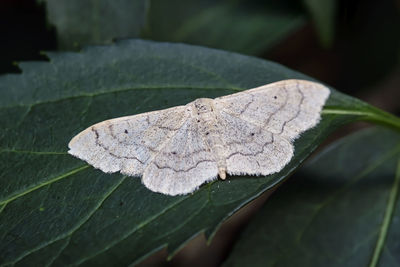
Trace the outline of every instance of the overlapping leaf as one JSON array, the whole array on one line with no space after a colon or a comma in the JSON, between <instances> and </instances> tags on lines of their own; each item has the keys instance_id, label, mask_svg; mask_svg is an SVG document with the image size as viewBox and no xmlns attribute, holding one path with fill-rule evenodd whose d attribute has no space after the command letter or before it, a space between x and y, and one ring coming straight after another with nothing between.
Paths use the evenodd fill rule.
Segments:
<instances>
[{"instance_id":1,"label":"overlapping leaf","mask_svg":"<svg viewBox=\"0 0 400 267\"><path fill-rule=\"evenodd\" d=\"M272 196L243 233L224 266L369 266L399 266L400 258L399 236L400 212L399 198L400 180L400 133L381 129L369 129L355 134L337 142L320 153L320 156L302 168L291 178L291 182L283 186Z\"/></svg>"}]
</instances>

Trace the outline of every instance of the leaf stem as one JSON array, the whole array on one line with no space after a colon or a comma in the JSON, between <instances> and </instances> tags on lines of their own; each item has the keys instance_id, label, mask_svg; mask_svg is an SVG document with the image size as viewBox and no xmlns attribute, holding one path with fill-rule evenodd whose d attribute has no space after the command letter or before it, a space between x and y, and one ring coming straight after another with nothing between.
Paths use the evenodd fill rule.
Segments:
<instances>
[{"instance_id":1,"label":"leaf stem","mask_svg":"<svg viewBox=\"0 0 400 267\"><path fill-rule=\"evenodd\" d=\"M400 131L400 118L387 112L381 110L372 106L368 106L368 108L363 110L357 110L338 108L327 108L323 109L322 114L335 114L340 115L359 116L361 120L368 121L376 123L396 129L398 131Z\"/></svg>"},{"instance_id":2,"label":"leaf stem","mask_svg":"<svg viewBox=\"0 0 400 267\"><path fill-rule=\"evenodd\" d=\"M388 232L390 225L391 219L392 219L399 190L400 182L400 159L397 163L395 178L392 188L390 192L388 201L386 209L381 227L376 246L369 267L376 267L380 258Z\"/></svg>"}]
</instances>

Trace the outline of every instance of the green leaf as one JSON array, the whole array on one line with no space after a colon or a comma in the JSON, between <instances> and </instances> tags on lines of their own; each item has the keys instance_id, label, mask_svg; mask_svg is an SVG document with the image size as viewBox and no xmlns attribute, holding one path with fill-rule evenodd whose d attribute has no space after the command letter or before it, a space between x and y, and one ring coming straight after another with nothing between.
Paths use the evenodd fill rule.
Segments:
<instances>
[{"instance_id":1,"label":"green leaf","mask_svg":"<svg viewBox=\"0 0 400 267\"><path fill-rule=\"evenodd\" d=\"M201 232L206 232L209 240L223 221L243 206L285 178L298 167L328 134L342 124L375 115L378 121L381 115L365 103L332 90L322 120L318 126L302 135L295 143L295 156L287 166L279 173L265 177L238 177L205 185L191 195L171 197L151 192L142 185L139 178L127 177L117 174L106 174L67 154L67 144L73 136L94 123L107 119L185 104L199 97L214 97L288 78L306 78L305 76L272 62L216 50L179 44L157 43L137 40L119 42L111 46L90 47L79 53L48 53L49 62L32 62L20 64L24 73L0 76L0 212L0 263L27 265L69 265L74 264L97 265L125 265L138 262L148 255L166 246L171 256L190 239ZM396 118L388 117L387 124L394 125Z\"/></svg>"},{"instance_id":2,"label":"green leaf","mask_svg":"<svg viewBox=\"0 0 400 267\"><path fill-rule=\"evenodd\" d=\"M322 44L326 47L330 47L332 44L334 36L335 24L335 19L337 8L337 0L323 0L325 1L317 0L303 0L305 6L309 11L314 22L314 25L317 31L320 40Z\"/></svg>"},{"instance_id":3,"label":"green leaf","mask_svg":"<svg viewBox=\"0 0 400 267\"><path fill-rule=\"evenodd\" d=\"M144 37L160 41L167 41L182 42L212 47L249 54L259 54L264 52L294 31L304 25L305 21L304 14L297 4L292 1L248 1L238 0L210 1L199 0L193 1L165 0L153 0L149 10L148 22Z\"/></svg>"},{"instance_id":4,"label":"green leaf","mask_svg":"<svg viewBox=\"0 0 400 267\"><path fill-rule=\"evenodd\" d=\"M241 0L237 1L225 0L220 2L199 0L191 1L165 0L129 0L107 1L103 0L91 1L69 0L39 0L46 2L49 22L56 27L60 47L65 49L76 48L86 44L100 44L109 43L113 38L144 37L151 40L181 42L202 45L250 54L261 54L276 44L291 33L305 24L305 16L299 5L289 0L277 2L272 0L250 2Z\"/></svg>"},{"instance_id":5,"label":"green leaf","mask_svg":"<svg viewBox=\"0 0 400 267\"><path fill-rule=\"evenodd\" d=\"M111 1L103 0L88 1L74 0L37 0L46 2L48 21L57 28L58 43L61 48L68 49L75 48L90 44L103 44L110 43L115 38L138 37L145 22L148 5L148 0L115 0Z\"/></svg>"},{"instance_id":6,"label":"green leaf","mask_svg":"<svg viewBox=\"0 0 400 267\"><path fill-rule=\"evenodd\" d=\"M338 141L325 149L311 162L302 168L272 196L244 231L224 266L371 266L398 266L400 261L399 237L400 233L400 207L399 198L400 176L400 133L376 128L361 131Z\"/></svg>"}]
</instances>

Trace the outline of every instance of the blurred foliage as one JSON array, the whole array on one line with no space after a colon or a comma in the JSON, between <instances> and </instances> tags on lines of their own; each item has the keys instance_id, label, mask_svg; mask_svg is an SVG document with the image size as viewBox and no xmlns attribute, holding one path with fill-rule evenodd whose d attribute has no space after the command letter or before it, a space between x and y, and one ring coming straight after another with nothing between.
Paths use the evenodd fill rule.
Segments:
<instances>
[{"instance_id":1,"label":"blurred foliage","mask_svg":"<svg viewBox=\"0 0 400 267\"><path fill-rule=\"evenodd\" d=\"M149 12L148 22L143 36L149 39L163 41L183 42L249 54L259 55L305 24L305 17L300 6L291 0L275 1L271 0L265 1L233 1L229 0L219 1L206 1L202 0L188 1L171 0L173 1L153 0Z\"/></svg>"},{"instance_id":2,"label":"blurred foliage","mask_svg":"<svg viewBox=\"0 0 400 267\"><path fill-rule=\"evenodd\" d=\"M264 51L305 23L304 13L299 5L289 0L279 1L259 1L227 0L219 1L201 0L185 1L173 0L169 1L157 0L129 0L109 1L105 0L91 1L69 0L41 0L47 3L48 21L57 28L58 41L61 48L74 48L90 44L102 44L109 43L114 38L139 37L159 41L182 42L224 49L249 54L258 54Z\"/></svg>"},{"instance_id":3,"label":"blurred foliage","mask_svg":"<svg viewBox=\"0 0 400 267\"><path fill-rule=\"evenodd\" d=\"M293 0L275 1L249 0L220 0L167 1L157 0L114 1L42 0L3 0L0 5L0 33L4 41L0 43L1 49L0 73L19 71L13 61L46 59L39 52L45 50L56 50L56 42L61 49L75 49L88 44L96 44L109 43L112 39L137 37L160 41L181 42L229 50L276 60L325 81L348 92L354 93L374 84L385 78L399 64L400 54L400 26L399 5L393 0L371 1L357 1L327 0L323 1L305 0L301 2ZM311 34L304 31L311 25L315 32ZM285 60L280 57L276 54L285 55Z\"/></svg>"},{"instance_id":4,"label":"blurred foliage","mask_svg":"<svg viewBox=\"0 0 400 267\"><path fill-rule=\"evenodd\" d=\"M309 11L314 22L314 26L318 32L321 43L326 47L330 47L332 44L334 36L335 22L337 7L337 0L327 0L323 1L319 0L304 0L304 4Z\"/></svg>"},{"instance_id":5,"label":"blurred foliage","mask_svg":"<svg viewBox=\"0 0 400 267\"><path fill-rule=\"evenodd\" d=\"M119 38L138 37L146 19L148 0L115 0L111 1L107 0L85 1L77 0L39 0L46 3L48 21L56 27L59 47L63 49L72 49L81 47L83 45L111 43L114 38Z\"/></svg>"}]
</instances>

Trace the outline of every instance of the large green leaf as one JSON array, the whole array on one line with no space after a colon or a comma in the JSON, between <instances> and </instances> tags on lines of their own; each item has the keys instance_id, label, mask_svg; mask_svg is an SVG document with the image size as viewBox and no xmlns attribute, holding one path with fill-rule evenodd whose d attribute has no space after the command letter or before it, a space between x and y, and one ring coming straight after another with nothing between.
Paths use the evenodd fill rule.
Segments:
<instances>
[{"instance_id":1,"label":"large green leaf","mask_svg":"<svg viewBox=\"0 0 400 267\"><path fill-rule=\"evenodd\" d=\"M38 0L46 3L48 17L48 21L56 27L59 46L63 48L74 48L89 44L99 44L110 43L113 38L117 38L138 37L146 19L146 14L149 0L115 0L111 1L105 0L94 0L90 1L72 0Z\"/></svg>"},{"instance_id":2,"label":"large green leaf","mask_svg":"<svg viewBox=\"0 0 400 267\"><path fill-rule=\"evenodd\" d=\"M400 266L400 205L398 196L400 184L400 133L381 129L368 129L357 133L335 143L323 151L311 162L302 168L292 178L273 195L242 234L225 265L226 266L368 266Z\"/></svg>"},{"instance_id":3,"label":"large green leaf","mask_svg":"<svg viewBox=\"0 0 400 267\"><path fill-rule=\"evenodd\" d=\"M295 155L291 162L279 173L265 177L235 177L226 181L219 181L203 186L195 194L173 197L153 193L145 188L138 178L126 177L119 174L106 174L67 154L67 144L73 136L90 125L106 119L184 104L200 97L214 97L288 78L307 78L302 75L272 62L221 51L179 44L157 43L136 40L120 42L110 46L88 48L80 53L48 53L50 62L33 62L21 64L22 74L5 75L0 77L0 200L0 260L1 264L34 265L58 265L75 264L95 265L126 264L139 261L154 251L168 245L169 252L173 254L188 240L204 230L210 239L224 219L286 177L308 156L331 131L344 123L363 118L379 119L380 113L359 101L341 94L333 90L325 108L323 118L319 125L301 136L295 143Z\"/></svg>"}]
</instances>

